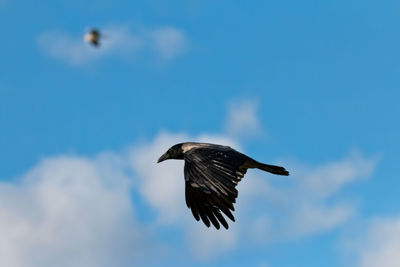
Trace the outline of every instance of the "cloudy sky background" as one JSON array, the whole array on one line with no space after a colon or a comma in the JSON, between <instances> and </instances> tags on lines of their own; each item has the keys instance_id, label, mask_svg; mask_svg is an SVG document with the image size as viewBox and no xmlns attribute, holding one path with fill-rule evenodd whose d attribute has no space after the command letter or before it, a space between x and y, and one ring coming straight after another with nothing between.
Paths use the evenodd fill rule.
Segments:
<instances>
[{"instance_id":1,"label":"cloudy sky background","mask_svg":"<svg viewBox=\"0 0 400 267\"><path fill-rule=\"evenodd\" d=\"M14 267L52 266L77 267L118 266L222 266L354 266L365 267L398 266L400 245L400 182L398 169L400 97L400 37L398 33L400 8L398 1L336 1L332 3L317 1L256 1L251 3L224 1L164 1L152 0L142 3L102 0L84 3L74 0L63 3L8 0L0 2L0 59L0 265ZM251 169L239 186L239 196L235 213L236 220L228 231L209 229L194 220L184 200L183 161L170 161L157 165L155 160L171 145L188 140L212 142L230 145L261 161L285 166L292 174L288 177L279 177ZM82 42L82 35L91 26L104 30L104 44L98 50Z\"/></svg>"}]
</instances>

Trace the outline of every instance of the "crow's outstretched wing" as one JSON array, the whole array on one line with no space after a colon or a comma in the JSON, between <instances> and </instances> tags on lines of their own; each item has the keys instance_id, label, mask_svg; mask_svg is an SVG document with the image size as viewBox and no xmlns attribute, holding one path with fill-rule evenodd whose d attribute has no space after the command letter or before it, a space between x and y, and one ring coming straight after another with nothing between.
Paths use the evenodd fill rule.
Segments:
<instances>
[{"instance_id":1,"label":"crow's outstretched wing","mask_svg":"<svg viewBox=\"0 0 400 267\"><path fill-rule=\"evenodd\" d=\"M184 169L185 181L185 189L186 205L190 208L197 222L201 218L205 225L210 226L210 221L218 230L220 227L220 223L228 230L228 225L221 212L221 211L233 221L235 221L231 211L234 211L233 204L239 192L234 188L244 175L247 169L245 164L250 158L228 147L219 146L209 147L194 148L185 153L185 165Z\"/></svg>"}]
</instances>

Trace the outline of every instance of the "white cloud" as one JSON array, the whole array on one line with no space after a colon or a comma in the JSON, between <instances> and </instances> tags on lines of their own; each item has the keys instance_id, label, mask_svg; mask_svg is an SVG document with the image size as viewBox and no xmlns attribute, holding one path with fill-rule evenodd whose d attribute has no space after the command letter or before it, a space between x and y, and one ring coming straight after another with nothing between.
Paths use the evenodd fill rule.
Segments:
<instances>
[{"instance_id":1,"label":"white cloud","mask_svg":"<svg viewBox=\"0 0 400 267\"><path fill-rule=\"evenodd\" d=\"M133 31L128 26L109 26L101 28L101 32L104 37L101 41L101 45L96 48L84 42L81 35L77 35L73 36L66 33L54 31L41 34L38 38L38 46L48 55L56 59L64 61L74 66L87 64L107 57L126 58L131 58L140 54L144 54L149 51L153 51L154 56L163 61L169 61L185 51L187 40L185 34L180 30L170 27L161 28L153 30L145 29Z\"/></svg>"},{"instance_id":2,"label":"white cloud","mask_svg":"<svg viewBox=\"0 0 400 267\"><path fill-rule=\"evenodd\" d=\"M131 184L121 171L119 159L111 155L101 155L92 160L78 157L57 157L44 160L14 183L0 182L0 265L12 267L49 266L131 266L131 262L140 262L149 245L145 237L146 229L139 226L136 220L130 194Z\"/></svg>"},{"instance_id":3,"label":"white cloud","mask_svg":"<svg viewBox=\"0 0 400 267\"><path fill-rule=\"evenodd\" d=\"M138 188L143 197L147 200L149 204L158 210L160 220L165 223L182 219L183 195L183 161L170 161L169 164L156 164L157 159L172 145L189 139L185 134L170 135L163 133L156 137L153 143L142 145L135 149L131 149L131 154L132 168L138 176L139 181Z\"/></svg>"},{"instance_id":4,"label":"white cloud","mask_svg":"<svg viewBox=\"0 0 400 267\"><path fill-rule=\"evenodd\" d=\"M229 107L226 125L226 131L230 136L241 137L245 137L257 135L261 133L262 129L261 124L257 115L258 104L256 102L247 100L245 101L235 101L230 104Z\"/></svg>"},{"instance_id":5,"label":"white cloud","mask_svg":"<svg viewBox=\"0 0 400 267\"><path fill-rule=\"evenodd\" d=\"M375 219L371 221L365 231L362 231L361 235L356 242L352 241L353 244L356 248L359 257L357 266L362 267L398 267L400 262L400 217L390 217L386 218Z\"/></svg>"}]
</instances>

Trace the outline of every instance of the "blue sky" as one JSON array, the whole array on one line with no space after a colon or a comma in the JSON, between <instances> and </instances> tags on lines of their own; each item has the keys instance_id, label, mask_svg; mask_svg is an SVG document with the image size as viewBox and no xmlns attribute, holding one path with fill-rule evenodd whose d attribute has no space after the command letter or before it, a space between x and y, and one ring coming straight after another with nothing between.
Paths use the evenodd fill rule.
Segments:
<instances>
[{"instance_id":1,"label":"blue sky","mask_svg":"<svg viewBox=\"0 0 400 267\"><path fill-rule=\"evenodd\" d=\"M0 0L0 98L0 234L0 266L111 266L164 265L298 266L396 266L400 259L396 252L400 249L400 221L398 165L400 98L400 38L398 33L400 5L399 1L255 1L251 3L226 1L145 1L141 2L100 0L91 2L72 0L67 2ZM172 144L190 140L197 140L230 144L261 161L285 165L293 174L287 179L251 170L239 186L239 196L235 214L237 220L228 231L215 231L195 222L184 202L182 161L155 165L156 158ZM103 46L96 50L82 42L82 36L89 27L99 27L106 35Z\"/></svg>"}]
</instances>

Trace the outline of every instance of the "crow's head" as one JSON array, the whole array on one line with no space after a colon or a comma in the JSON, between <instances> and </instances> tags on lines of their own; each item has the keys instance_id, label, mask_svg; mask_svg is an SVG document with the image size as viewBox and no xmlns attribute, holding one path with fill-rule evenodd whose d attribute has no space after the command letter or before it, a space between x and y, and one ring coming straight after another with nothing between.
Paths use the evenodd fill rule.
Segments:
<instances>
[{"instance_id":1,"label":"crow's head","mask_svg":"<svg viewBox=\"0 0 400 267\"><path fill-rule=\"evenodd\" d=\"M183 149L182 148L182 144L177 144L171 147L171 148L158 159L157 163L159 163L165 160L172 159L184 159Z\"/></svg>"}]
</instances>

